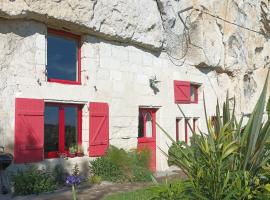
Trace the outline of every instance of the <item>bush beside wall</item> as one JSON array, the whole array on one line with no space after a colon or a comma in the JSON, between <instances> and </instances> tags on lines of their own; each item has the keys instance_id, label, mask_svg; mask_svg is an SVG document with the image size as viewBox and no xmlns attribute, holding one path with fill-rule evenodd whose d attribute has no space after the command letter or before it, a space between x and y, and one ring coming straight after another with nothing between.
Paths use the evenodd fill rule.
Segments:
<instances>
[{"instance_id":1,"label":"bush beside wall","mask_svg":"<svg viewBox=\"0 0 270 200\"><path fill-rule=\"evenodd\" d=\"M52 191L56 189L57 185L53 177L48 173L42 170L37 170L39 169L33 167L25 171L19 171L13 178L15 194L18 195L38 194L44 192Z\"/></svg>"},{"instance_id":2,"label":"bush beside wall","mask_svg":"<svg viewBox=\"0 0 270 200\"><path fill-rule=\"evenodd\" d=\"M150 181L151 179L152 173L149 169L150 153L146 150L139 151L135 150L128 152L122 149L119 149L111 145L110 147L104 156L96 159L90 162L90 168L91 176L98 176L102 178L102 180L111 181L115 182L120 181L120 182L127 181L133 182L134 181Z\"/></svg>"}]
</instances>

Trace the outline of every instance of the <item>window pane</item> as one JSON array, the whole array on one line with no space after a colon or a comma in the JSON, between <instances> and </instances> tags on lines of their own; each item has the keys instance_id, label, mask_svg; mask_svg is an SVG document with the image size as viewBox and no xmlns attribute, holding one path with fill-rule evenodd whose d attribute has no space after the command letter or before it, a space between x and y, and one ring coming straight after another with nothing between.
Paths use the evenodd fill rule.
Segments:
<instances>
[{"instance_id":1,"label":"window pane","mask_svg":"<svg viewBox=\"0 0 270 200\"><path fill-rule=\"evenodd\" d=\"M59 141L59 131L58 112L59 108L55 106L46 106L45 109L45 113L44 138L44 148L45 152L58 151Z\"/></svg>"},{"instance_id":2,"label":"window pane","mask_svg":"<svg viewBox=\"0 0 270 200\"><path fill-rule=\"evenodd\" d=\"M144 133L143 130L144 132L143 128L144 124L144 120L143 117L142 112L139 112L139 119L138 134L139 139L140 137L144 137Z\"/></svg>"},{"instance_id":3,"label":"window pane","mask_svg":"<svg viewBox=\"0 0 270 200\"><path fill-rule=\"evenodd\" d=\"M152 137L152 118L151 113L147 112L146 115L146 137Z\"/></svg>"},{"instance_id":4,"label":"window pane","mask_svg":"<svg viewBox=\"0 0 270 200\"><path fill-rule=\"evenodd\" d=\"M65 149L68 150L70 146L77 145L77 125L77 107L66 107L64 108L65 112Z\"/></svg>"},{"instance_id":5,"label":"window pane","mask_svg":"<svg viewBox=\"0 0 270 200\"><path fill-rule=\"evenodd\" d=\"M70 39L63 37L52 35L48 35L47 42L47 72L48 78L76 81L77 79L77 41L73 39Z\"/></svg>"},{"instance_id":6,"label":"window pane","mask_svg":"<svg viewBox=\"0 0 270 200\"><path fill-rule=\"evenodd\" d=\"M191 85L190 89L191 101L194 102L195 100L195 94L196 88L195 87Z\"/></svg>"}]
</instances>

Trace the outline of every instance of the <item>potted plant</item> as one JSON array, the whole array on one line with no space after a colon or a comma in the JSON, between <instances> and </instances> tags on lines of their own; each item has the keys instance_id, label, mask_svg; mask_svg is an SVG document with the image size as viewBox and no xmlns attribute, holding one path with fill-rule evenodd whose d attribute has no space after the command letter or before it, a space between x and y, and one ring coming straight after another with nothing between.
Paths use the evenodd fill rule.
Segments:
<instances>
[{"instance_id":1,"label":"potted plant","mask_svg":"<svg viewBox=\"0 0 270 200\"><path fill-rule=\"evenodd\" d=\"M82 144L78 145L77 152L76 151L76 156L80 157L84 156L84 153L82 145L80 145Z\"/></svg>"},{"instance_id":2,"label":"potted plant","mask_svg":"<svg viewBox=\"0 0 270 200\"><path fill-rule=\"evenodd\" d=\"M76 156L77 148L77 146L75 145L73 145L69 147L69 156L72 158Z\"/></svg>"}]
</instances>

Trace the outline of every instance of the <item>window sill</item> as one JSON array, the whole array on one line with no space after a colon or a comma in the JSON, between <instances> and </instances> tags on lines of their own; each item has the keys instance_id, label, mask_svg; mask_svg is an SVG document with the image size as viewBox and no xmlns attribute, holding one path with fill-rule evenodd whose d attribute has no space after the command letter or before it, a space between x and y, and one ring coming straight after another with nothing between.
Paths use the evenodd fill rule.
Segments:
<instances>
[{"instance_id":1,"label":"window sill","mask_svg":"<svg viewBox=\"0 0 270 200\"><path fill-rule=\"evenodd\" d=\"M86 155L82 153L69 154L71 153L68 152L62 153L58 152L46 152L44 158L46 159L61 158L69 158L82 157Z\"/></svg>"},{"instance_id":2,"label":"window sill","mask_svg":"<svg viewBox=\"0 0 270 200\"><path fill-rule=\"evenodd\" d=\"M48 79L48 82L53 83L67 84L70 85L81 85L81 82L79 81L72 81L68 80L54 79Z\"/></svg>"}]
</instances>

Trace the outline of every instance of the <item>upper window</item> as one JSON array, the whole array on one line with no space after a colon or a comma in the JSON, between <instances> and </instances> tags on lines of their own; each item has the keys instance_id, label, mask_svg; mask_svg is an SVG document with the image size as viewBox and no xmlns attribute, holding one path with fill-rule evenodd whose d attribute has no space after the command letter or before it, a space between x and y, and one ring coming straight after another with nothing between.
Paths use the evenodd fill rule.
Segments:
<instances>
[{"instance_id":1,"label":"upper window","mask_svg":"<svg viewBox=\"0 0 270 200\"><path fill-rule=\"evenodd\" d=\"M67 32L50 29L48 29L47 44L47 75L48 81L53 82L65 83L70 84L80 84L81 80L80 79L80 36L75 35Z\"/></svg>"},{"instance_id":2,"label":"upper window","mask_svg":"<svg viewBox=\"0 0 270 200\"><path fill-rule=\"evenodd\" d=\"M59 154L65 154L69 156L71 148L75 149L82 144L81 131L81 124L82 120L81 105L50 104L46 104L45 109L44 144L45 157L50 158L59 156Z\"/></svg>"},{"instance_id":3,"label":"upper window","mask_svg":"<svg viewBox=\"0 0 270 200\"><path fill-rule=\"evenodd\" d=\"M198 103L198 85L192 84L190 86L190 103Z\"/></svg>"},{"instance_id":4,"label":"upper window","mask_svg":"<svg viewBox=\"0 0 270 200\"><path fill-rule=\"evenodd\" d=\"M174 81L174 87L175 103L189 104L190 103L198 103L198 89L199 85L190 83L191 82L185 81Z\"/></svg>"}]
</instances>

